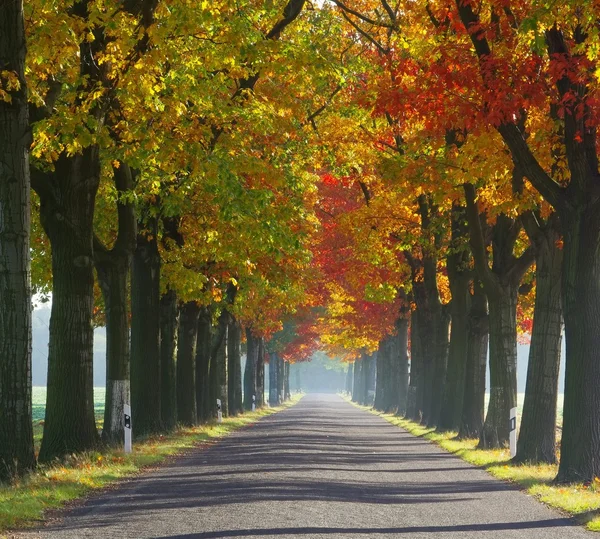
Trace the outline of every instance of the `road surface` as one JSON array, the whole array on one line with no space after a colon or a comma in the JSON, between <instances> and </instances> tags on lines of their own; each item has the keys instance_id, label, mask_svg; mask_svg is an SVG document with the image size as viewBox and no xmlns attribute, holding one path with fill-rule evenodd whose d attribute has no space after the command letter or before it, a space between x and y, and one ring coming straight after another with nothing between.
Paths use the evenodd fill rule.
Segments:
<instances>
[{"instance_id":1,"label":"road surface","mask_svg":"<svg viewBox=\"0 0 600 539\"><path fill-rule=\"evenodd\" d=\"M564 539L591 538L593 534L509 485L445 452L425 440L414 437L373 414L358 409L334 395L308 395L292 408L265 418L253 426L234 433L215 445L180 458L165 467L138 477L113 490L92 498L50 527L23 535L28 538L61 539L84 538L157 538L184 539L251 538L354 539L479 538Z\"/></svg>"}]
</instances>

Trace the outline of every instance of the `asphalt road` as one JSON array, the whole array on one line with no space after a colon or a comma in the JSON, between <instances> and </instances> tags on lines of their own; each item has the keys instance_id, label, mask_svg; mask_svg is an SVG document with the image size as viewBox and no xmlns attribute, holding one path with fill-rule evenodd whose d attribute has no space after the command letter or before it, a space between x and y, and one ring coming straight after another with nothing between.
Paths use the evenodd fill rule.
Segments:
<instances>
[{"instance_id":1,"label":"asphalt road","mask_svg":"<svg viewBox=\"0 0 600 539\"><path fill-rule=\"evenodd\" d=\"M517 490L441 450L427 441L414 437L374 415L357 409L335 395L308 395L297 405L231 435L210 448L193 452L156 471L137 477L114 490L92 498L50 527L23 536L58 539L92 537L97 538L177 538L181 539L252 538L353 538L461 538L482 537L536 539L575 539L593 536L566 518Z\"/></svg>"}]
</instances>

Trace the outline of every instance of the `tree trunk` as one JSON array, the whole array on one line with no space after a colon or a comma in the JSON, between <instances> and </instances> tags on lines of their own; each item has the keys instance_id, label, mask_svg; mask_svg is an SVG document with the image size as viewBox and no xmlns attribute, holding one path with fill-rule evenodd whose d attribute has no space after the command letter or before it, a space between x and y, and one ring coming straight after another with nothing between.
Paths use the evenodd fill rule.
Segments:
<instances>
[{"instance_id":1,"label":"tree trunk","mask_svg":"<svg viewBox=\"0 0 600 539\"><path fill-rule=\"evenodd\" d=\"M215 360L217 365L219 378L219 394L217 398L221 400L221 408L223 417L227 417L229 413L228 400L228 357L227 353L228 331L227 324L224 329L225 334L224 335L222 341L215 354Z\"/></svg>"},{"instance_id":2,"label":"tree trunk","mask_svg":"<svg viewBox=\"0 0 600 539\"><path fill-rule=\"evenodd\" d=\"M115 445L123 443L124 435L124 404L131 404L130 387L130 352L127 296L127 280L129 268L129 257L110 257L106 262L96 261L97 274L104 301L106 324L106 389L104 419L102 434L102 439L106 444Z\"/></svg>"},{"instance_id":3,"label":"tree trunk","mask_svg":"<svg viewBox=\"0 0 600 539\"><path fill-rule=\"evenodd\" d=\"M276 406L278 403L278 395L277 391L278 385L277 377L278 371L278 358L277 353L273 352L270 356L269 363L269 402L270 406Z\"/></svg>"},{"instance_id":4,"label":"tree trunk","mask_svg":"<svg viewBox=\"0 0 600 539\"><path fill-rule=\"evenodd\" d=\"M254 336L249 328L246 328L247 350L247 357L244 375L244 394L243 405L245 410L252 410L252 405L257 403L257 369L259 349L259 339Z\"/></svg>"},{"instance_id":5,"label":"tree trunk","mask_svg":"<svg viewBox=\"0 0 600 539\"><path fill-rule=\"evenodd\" d=\"M465 377L464 394L461 418L461 423L458 438L463 439L479 438L483 429L485 406L485 390L489 327L487 311L487 300L481 284L476 278L473 284L474 291L470 300L467 329L467 356L465 370Z\"/></svg>"},{"instance_id":6,"label":"tree trunk","mask_svg":"<svg viewBox=\"0 0 600 539\"><path fill-rule=\"evenodd\" d=\"M525 227L536 250L536 294L534 310L534 323L531 336L525 398L515 460L519 462L545 463L556 464L556 423L558 384L562 336L562 320L560 276L562 267L562 249L557 246L560 237L552 221L542 228L538 219L532 219L530 225Z\"/></svg>"},{"instance_id":7,"label":"tree trunk","mask_svg":"<svg viewBox=\"0 0 600 539\"><path fill-rule=\"evenodd\" d=\"M106 323L106 386L104 420L102 432L102 441L109 445L123 444L124 434L124 404L131 405L130 384L130 352L128 291L127 284L133 253L137 245L137 224L134 204L117 199L118 231L117 238L112 248L108 249L102 242L98 236L94 236L94 259L99 284L103 295ZM132 190L134 186L134 172L123 162L113 168L113 180L119 196Z\"/></svg>"},{"instance_id":8,"label":"tree trunk","mask_svg":"<svg viewBox=\"0 0 600 539\"><path fill-rule=\"evenodd\" d=\"M173 430L177 424L176 364L177 360L179 317L179 311L177 303L177 296L175 290L168 290L162 297L160 301L160 321L161 327L160 331L161 339L160 352L161 380L161 419L163 428L167 430Z\"/></svg>"},{"instance_id":9,"label":"tree trunk","mask_svg":"<svg viewBox=\"0 0 600 539\"><path fill-rule=\"evenodd\" d=\"M290 384L290 373L291 365L287 360L284 364L284 401L287 401L291 399Z\"/></svg>"},{"instance_id":10,"label":"tree trunk","mask_svg":"<svg viewBox=\"0 0 600 539\"><path fill-rule=\"evenodd\" d=\"M212 341L211 326L211 318L210 313L207 308L202 307L199 315L196 351L196 404L197 408L198 422L202 424L208 422L212 416L212 410L217 405L210 402L209 380L211 348Z\"/></svg>"},{"instance_id":11,"label":"tree trunk","mask_svg":"<svg viewBox=\"0 0 600 539\"><path fill-rule=\"evenodd\" d=\"M422 419L422 389L423 382L422 377L423 363L423 359L421 347L421 340L419 324L420 314L418 309L412 312L410 324L411 342L411 351L409 383L407 402L406 418L413 421L420 423Z\"/></svg>"},{"instance_id":12,"label":"tree trunk","mask_svg":"<svg viewBox=\"0 0 600 539\"><path fill-rule=\"evenodd\" d=\"M390 352L388 343L390 338L389 336L382 340L379 344L376 360L377 364L376 379L376 388L375 397L373 405L374 409L384 412L387 398L387 391L389 391L386 382L389 375Z\"/></svg>"},{"instance_id":13,"label":"tree trunk","mask_svg":"<svg viewBox=\"0 0 600 539\"><path fill-rule=\"evenodd\" d=\"M517 406L517 382L516 378L517 350L516 311L518 290L516 286L507 286L505 290L499 291L495 294L488 294L490 335L490 400L484 425L480 438L479 447L484 448L494 448L507 446L509 439L509 425L510 409Z\"/></svg>"},{"instance_id":14,"label":"tree trunk","mask_svg":"<svg viewBox=\"0 0 600 539\"><path fill-rule=\"evenodd\" d=\"M451 308L451 328L447 376L445 386L438 430L443 431L458 431L460 427L463 407L468 339L468 317L470 297L469 288L471 279L461 271L457 271L457 267L451 268L451 263L449 259L448 264L448 272L452 297Z\"/></svg>"},{"instance_id":15,"label":"tree trunk","mask_svg":"<svg viewBox=\"0 0 600 539\"><path fill-rule=\"evenodd\" d=\"M516 316L517 295L520 280L534 260L534 251L530 246L518 259L513 253L521 227L520 220L514 220L503 214L498 216L492 228L493 263L490 269L484 237L483 228L476 202L475 188L470 184L465 184L464 188L467 205L467 215L470 233L470 241L476 269L488 299L489 310L490 354L490 401L479 444L480 448L496 448L506 446L509 440L509 425L510 409L516 406L517 339Z\"/></svg>"},{"instance_id":16,"label":"tree trunk","mask_svg":"<svg viewBox=\"0 0 600 539\"><path fill-rule=\"evenodd\" d=\"M278 356L278 361L277 366L278 370L277 377L277 386L278 404L282 403L284 399L285 374L285 368L284 361L282 357Z\"/></svg>"},{"instance_id":17,"label":"tree trunk","mask_svg":"<svg viewBox=\"0 0 600 539\"><path fill-rule=\"evenodd\" d=\"M0 359L0 481L9 479L35 467L35 460L32 429L31 382L31 296L29 240L31 219L30 186L28 147L30 141L26 83L24 73L26 46L25 39L22 1L15 1L3 3L0 24L0 69L17 74L21 88L10 92L11 102L0 100Z\"/></svg>"},{"instance_id":18,"label":"tree trunk","mask_svg":"<svg viewBox=\"0 0 600 539\"><path fill-rule=\"evenodd\" d=\"M198 324L200 309L195 300L184 304L180 309L180 321L179 326L176 371L177 393L177 414L178 422L187 426L195 425L197 421L195 360L196 355Z\"/></svg>"},{"instance_id":19,"label":"tree trunk","mask_svg":"<svg viewBox=\"0 0 600 539\"><path fill-rule=\"evenodd\" d=\"M600 332L598 328L600 318L600 210L591 203L585 210L573 211L571 215L561 215L561 224L564 232L563 273L562 281L566 347L566 366L562 437L561 442L561 458L557 480L561 482L576 481L591 481L600 476L600 394L598 387L600 379Z\"/></svg>"},{"instance_id":20,"label":"tree trunk","mask_svg":"<svg viewBox=\"0 0 600 539\"><path fill-rule=\"evenodd\" d=\"M402 416L406 415L409 384L409 371L408 348L408 336L409 326L408 311L396 321L397 334L398 358L398 369L397 386L395 394L396 398L395 406L397 415Z\"/></svg>"},{"instance_id":21,"label":"tree trunk","mask_svg":"<svg viewBox=\"0 0 600 539\"><path fill-rule=\"evenodd\" d=\"M354 365L354 378L352 396L352 401L360 404L361 396L364 391L363 386L364 388L363 367L363 362L362 357L355 360Z\"/></svg>"},{"instance_id":22,"label":"tree trunk","mask_svg":"<svg viewBox=\"0 0 600 539\"><path fill-rule=\"evenodd\" d=\"M346 379L345 389L346 393L350 395L352 394L353 380L354 363L349 363L347 368Z\"/></svg>"},{"instance_id":23,"label":"tree trunk","mask_svg":"<svg viewBox=\"0 0 600 539\"><path fill-rule=\"evenodd\" d=\"M93 379L93 332L92 315L94 303L93 288L93 218L95 197L100 175L100 166L97 147L91 147L72 157L60 156L47 187L52 190L52 195L40 190L41 220L52 246L52 271L53 277L51 318L50 322L46 416L39 460L47 463L56 457L96 448L99 441L94 414Z\"/></svg>"},{"instance_id":24,"label":"tree trunk","mask_svg":"<svg viewBox=\"0 0 600 539\"><path fill-rule=\"evenodd\" d=\"M434 373L432 383L432 391L431 414L427 423L429 427L434 427L438 425L442 407L444 390L446 379L449 344L450 316L447 308L440 305L440 310L436 313L435 328L436 344L434 362Z\"/></svg>"},{"instance_id":25,"label":"tree trunk","mask_svg":"<svg viewBox=\"0 0 600 539\"><path fill-rule=\"evenodd\" d=\"M239 324L236 320L232 320L229 324L228 331L227 351L228 353L228 397L229 415L234 416L243 413L242 386L240 345L241 337L241 328Z\"/></svg>"},{"instance_id":26,"label":"tree trunk","mask_svg":"<svg viewBox=\"0 0 600 539\"><path fill-rule=\"evenodd\" d=\"M258 351L256 372L257 394L256 404L258 409L264 407L264 399L265 387L264 382L265 374L264 376L265 364L265 353L264 338L260 337L258 341Z\"/></svg>"},{"instance_id":27,"label":"tree trunk","mask_svg":"<svg viewBox=\"0 0 600 539\"><path fill-rule=\"evenodd\" d=\"M161 376L160 353L160 258L156 237L157 225L155 220L151 225L151 235L139 234L137 247L133 255L131 293L132 309L131 332L131 376L132 410L132 429L135 436L160 432L162 428L161 415Z\"/></svg>"}]
</instances>

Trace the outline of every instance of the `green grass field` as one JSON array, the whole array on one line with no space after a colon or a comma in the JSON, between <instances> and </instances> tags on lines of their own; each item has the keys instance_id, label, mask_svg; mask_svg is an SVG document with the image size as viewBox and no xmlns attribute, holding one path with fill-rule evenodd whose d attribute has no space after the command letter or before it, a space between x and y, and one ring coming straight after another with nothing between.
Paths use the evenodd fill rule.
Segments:
<instances>
[{"instance_id":1,"label":"green grass field","mask_svg":"<svg viewBox=\"0 0 600 539\"><path fill-rule=\"evenodd\" d=\"M32 389L32 413L34 422L44 420L46 399L46 387L38 386L34 386ZM102 419L104 411L105 391L105 387L94 387L94 405L96 418L97 420Z\"/></svg>"}]
</instances>

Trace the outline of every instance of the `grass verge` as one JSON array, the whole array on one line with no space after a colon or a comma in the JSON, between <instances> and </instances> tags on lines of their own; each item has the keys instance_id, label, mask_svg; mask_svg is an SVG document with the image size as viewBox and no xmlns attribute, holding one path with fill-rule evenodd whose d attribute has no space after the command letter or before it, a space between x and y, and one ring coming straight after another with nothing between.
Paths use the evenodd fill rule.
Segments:
<instances>
[{"instance_id":1,"label":"grass verge","mask_svg":"<svg viewBox=\"0 0 600 539\"><path fill-rule=\"evenodd\" d=\"M8 530L22 529L33 526L43 520L45 510L62 508L67 502L83 497L92 490L109 486L120 479L162 462L167 458L184 452L199 445L212 443L233 431L252 424L262 417L275 413L291 406L299 401L302 395L293 395L292 400L278 407L265 408L236 417L224 418L222 423L180 429L170 434L150 437L135 442L133 454L126 454L121 450L110 449L102 452L93 452L74 455L59 464L48 466L40 466L38 470L13 485L0 485L0 538L6 537Z\"/></svg>"},{"instance_id":2,"label":"grass verge","mask_svg":"<svg viewBox=\"0 0 600 539\"><path fill-rule=\"evenodd\" d=\"M596 478L592 485L582 484L557 485L552 483L558 469L558 465L531 465L515 464L511 462L508 449L487 450L477 449L478 439L456 440L457 432L441 433L419 424L394 415L379 412L369 407L355 404L346 396L342 397L355 406L379 416L391 423L406 430L413 435L427 439L449 452L472 464L483 468L495 477L516 484L523 490L548 505L574 516L583 525L592 531L600 531L600 478Z\"/></svg>"}]
</instances>

